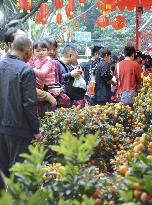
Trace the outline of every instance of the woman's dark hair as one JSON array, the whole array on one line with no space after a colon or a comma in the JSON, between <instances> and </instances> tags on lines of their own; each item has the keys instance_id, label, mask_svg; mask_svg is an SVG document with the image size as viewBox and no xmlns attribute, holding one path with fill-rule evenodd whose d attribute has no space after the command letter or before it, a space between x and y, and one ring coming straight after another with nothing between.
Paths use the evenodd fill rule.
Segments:
<instances>
[{"instance_id":1,"label":"woman's dark hair","mask_svg":"<svg viewBox=\"0 0 152 205\"><path fill-rule=\"evenodd\" d=\"M132 46L126 46L124 49L124 55L127 57L131 57L134 53L135 55L136 51L134 47Z\"/></svg>"},{"instance_id":2,"label":"woman's dark hair","mask_svg":"<svg viewBox=\"0 0 152 205\"><path fill-rule=\"evenodd\" d=\"M49 47L48 43L45 39L42 39L34 41L33 45L33 49L41 48L45 48L49 49Z\"/></svg>"},{"instance_id":3,"label":"woman's dark hair","mask_svg":"<svg viewBox=\"0 0 152 205\"><path fill-rule=\"evenodd\" d=\"M100 51L100 55L103 59L106 55L109 56L111 55L111 51L107 48L101 48Z\"/></svg>"},{"instance_id":4,"label":"woman's dark hair","mask_svg":"<svg viewBox=\"0 0 152 205\"><path fill-rule=\"evenodd\" d=\"M14 40L14 35L19 29L15 27L13 27L9 28L5 33L4 36L4 40L7 45L8 45L9 41L10 42L12 43Z\"/></svg>"},{"instance_id":5,"label":"woman's dark hair","mask_svg":"<svg viewBox=\"0 0 152 205\"><path fill-rule=\"evenodd\" d=\"M143 55L141 51L140 50L136 50L135 54L134 59L141 58L142 58L142 54Z\"/></svg>"},{"instance_id":6,"label":"woman's dark hair","mask_svg":"<svg viewBox=\"0 0 152 205\"><path fill-rule=\"evenodd\" d=\"M51 38L47 38L45 39L48 43L50 47L51 45L55 47L56 49L58 47L58 43L55 39Z\"/></svg>"},{"instance_id":7,"label":"woman's dark hair","mask_svg":"<svg viewBox=\"0 0 152 205\"><path fill-rule=\"evenodd\" d=\"M100 52L98 51L103 47L99 46L94 46L91 50L92 57L93 56L97 55L95 54Z\"/></svg>"},{"instance_id":8,"label":"woman's dark hair","mask_svg":"<svg viewBox=\"0 0 152 205\"><path fill-rule=\"evenodd\" d=\"M118 57L118 62L119 62L125 59L124 55L120 55L119 59Z\"/></svg>"}]
</instances>

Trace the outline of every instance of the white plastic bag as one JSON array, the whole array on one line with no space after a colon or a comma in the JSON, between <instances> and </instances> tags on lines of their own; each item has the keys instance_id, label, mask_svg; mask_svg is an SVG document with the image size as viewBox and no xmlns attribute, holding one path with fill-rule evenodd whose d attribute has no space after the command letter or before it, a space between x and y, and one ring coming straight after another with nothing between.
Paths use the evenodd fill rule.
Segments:
<instances>
[{"instance_id":1,"label":"white plastic bag","mask_svg":"<svg viewBox=\"0 0 152 205\"><path fill-rule=\"evenodd\" d=\"M73 87L84 88L82 89L86 90L86 83L83 77L81 76L75 78L73 83Z\"/></svg>"}]
</instances>

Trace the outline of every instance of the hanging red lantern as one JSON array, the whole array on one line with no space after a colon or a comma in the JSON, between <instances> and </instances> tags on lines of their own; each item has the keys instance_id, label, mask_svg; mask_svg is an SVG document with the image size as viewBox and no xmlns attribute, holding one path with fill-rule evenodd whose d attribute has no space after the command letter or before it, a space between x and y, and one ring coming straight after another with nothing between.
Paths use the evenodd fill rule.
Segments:
<instances>
[{"instance_id":1,"label":"hanging red lantern","mask_svg":"<svg viewBox=\"0 0 152 205\"><path fill-rule=\"evenodd\" d=\"M105 16L99 16L96 21L96 24L100 27L102 28L100 29L103 29L110 24L109 18Z\"/></svg>"},{"instance_id":2,"label":"hanging red lantern","mask_svg":"<svg viewBox=\"0 0 152 205\"><path fill-rule=\"evenodd\" d=\"M47 18L45 17L43 17L41 21L41 22L43 25L47 24Z\"/></svg>"},{"instance_id":3,"label":"hanging red lantern","mask_svg":"<svg viewBox=\"0 0 152 205\"><path fill-rule=\"evenodd\" d=\"M117 5L120 11L124 11L126 6L126 0L119 0L117 3Z\"/></svg>"},{"instance_id":4,"label":"hanging red lantern","mask_svg":"<svg viewBox=\"0 0 152 205\"><path fill-rule=\"evenodd\" d=\"M49 13L49 7L47 3L42 3L40 7L40 10L41 14L43 17L47 17Z\"/></svg>"},{"instance_id":5,"label":"hanging red lantern","mask_svg":"<svg viewBox=\"0 0 152 205\"><path fill-rule=\"evenodd\" d=\"M76 31L79 27L79 22L77 20L74 24L74 31Z\"/></svg>"},{"instance_id":6,"label":"hanging red lantern","mask_svg":"<svg viewBox=\"0 0 152 205\"><path fill-rule=\"evenodd\" d=\"M112 27L116 29L118 32L122 30L121 29L125 27L126 25L126 20L122 15L121 17L120 15L112 19L111 23Z\"/></svg>"},{"instance_id":7,"label":"hanging red lantern","mask_svg":"<svg viewBox=\"0 0 152 205\"><path fill-rule=\"evenodd\" d=\"M67 17L71 20L73 17L73 12L70 11L69 5L66 5L65 9ZM72 13L72 14L71 15L71 13Z\"/></svg>"},{"instance_id":8,"label":"hanging red lantern","mask_svg":"<svg viewBox=\"0 0 152 205\"><path fill-rule=\"evenodd\" d=\"M86 21L86 16L84 14L82 17L83 22L85 23Z\"/></svg>"},{"instance_id":9,"label":"hanging red lantern","mask_svg":"<svg viewBox=\"0 0 152 205\"><path fill-rule=\"evenodd\" d=\"M61 13L57 13L56 17L56 21L59 25L60 24L62 23L62 14Z\"/></svg>"},{"instance_id":10,"label":"hanging red lantern","mask_svg":"<svg viewBox=\"0 0 152 205\"><path fill-rule=\"evenodd\" d=\"M146 8L144 9L150 10L152 6L152 1L150 0L141 0L141 5L142 5Z\"/></svg>"},{"instance_id":11,"label":"hanging red lantern","mask_svg":"<svg viewBox=\"0 0 152 205\"><path fill-rule=\"evenodd\" d=\"M103 13L103 16L107 16L109 13L110 11L111 10L106 8L106 4L104 4L102 0L97 0L96 4L97 4L98 9Z\"/></svg>"},{"instance_id":12,"label":"hanging red lantern","mask_svg":"<svg viewBox=\"0 0 152 205\"><path fill-rule=\"evenodd\" d=\"M112 7L113 2L114 4L114 0L102 0L105 5L106 5L106 9L110 10Z\"/></svg>"},{"instance_id":13,"label":"hanging red lantern","mask_svg":"<svg viewBox=\"0 0 152 205\"><path fill-rule=\"evenodd\" d=\"M37 12L36 13L35 20L37 24L41 24L41 19L42 21L41 17L41 13L39 11Z\"/></svg>"},{"instance_id":14,"label":"hanging red lantern","mask_svg":"<svg viewBox=\"0 0 152 205\"><path fill-rule=\"evenodd\" d=\"M63 27L63 32L66 32L66 27L67 26Z\"/></svg>"},{"instance_id":15,"label":"hanging red lantern","mask_svg":"<svg viewBox=\"0 0 152 205\"><path fill-rule=\"evenodd\" d=\"M71 15L73 15L73 13L75 9L75 0L68 0L67 6L68 5Z\"/></svg>"},{"instance_id":16,"label":"hanging red lantern","mask_svg":"<svg viewBox=\"0 0 152 205\"><path fill-rule=\"evenodd\" d=\"M32 0L26 0L25 3L25 11L26 9L29 14L32 7Z\"/></svg>"},{"instance_id":17,"label":"hanging red lantern","mask_svg":"<svg viewBox=\"0 0 152 205\"><path fill-rule=\"evenodd\" d=\"M67 39L70 40L72 36L70 30L67 34Z\"/></svg>"},{"instance_id":18,"label":"hanging red lantern","mask_svg":"<svg viewBox=\"0 0 152 205\"><path fill-rule=\"evenodd\" d=\"M83 5L84 7L84 5L86 2L86 0L79 0L79 1L82 7Z\"/></svg>"},{"instance_id":19,"label":"hanging red lantern","mask_svg":"<svg viewBox=\"0 0 152 205\"><path fill-rule=\"evenodd\" d=\"M24 7L25 7L24 2L24 0L17 0L17 7L20 11L20 13L23 13Z\"/></svg>"},{"instance_id":20,"label":"hanging red lantern","mask_svg":"<svg viewBox=\"0 0 152 205\"><path fill-rule=\"evenodd\" d=\"M57 9L62 9L63 7L63 0L55 0L54 5L56 8Z\"/></svg>"},{"instance_id":21,"label":"hanging red lantern","mask_svg":"<svg viewBox=\"0 0 152 205\"><path fill-rule=\"evenodd\" d=\"M129 1L126 1L126 6L128 10L132 10L136 7L137 3L137 0L133 0Z\"/></svg>"}]
</instances>

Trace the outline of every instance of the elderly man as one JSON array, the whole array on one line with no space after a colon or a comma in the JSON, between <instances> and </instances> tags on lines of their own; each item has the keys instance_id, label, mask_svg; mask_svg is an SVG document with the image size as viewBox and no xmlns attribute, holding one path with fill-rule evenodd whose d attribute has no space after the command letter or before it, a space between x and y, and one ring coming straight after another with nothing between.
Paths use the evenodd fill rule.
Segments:
<instances>
[{"instance_id":1,"label":"elderly man","mask_svg":"<svg viewBox=\"0 0 152 205\"><path fill-rule=\"evenodd\" d=\"M12 44L12 48L9 54L0 61L0 168L4 173L5 175L9 176L9 169L14 163L19 162L23 160L19 155L28 151L28 146L33 138L40 139L39 126L39 121L37 117L36 108L36 104L37 100L35 82L35 77L34 72L27 63L31 57L32 53L32 43L30 39L25 35L21 35L16 37Z\"/></svg>"}]
</instances>

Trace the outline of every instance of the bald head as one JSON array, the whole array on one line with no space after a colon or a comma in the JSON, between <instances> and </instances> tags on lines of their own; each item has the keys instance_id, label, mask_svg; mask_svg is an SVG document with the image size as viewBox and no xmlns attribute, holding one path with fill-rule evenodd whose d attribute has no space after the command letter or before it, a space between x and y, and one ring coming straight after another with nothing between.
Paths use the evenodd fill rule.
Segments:
<instances>
[{"instance_id":1,"label":"bald head","mask_svg":"<svg viewBox=\"0 0 152 205\"><path fill-rule=\"evenodd\" d=\"M77 52L76 48L70 45L68 45L64 47L63 52L63 56L65 57L69 57L71 54L76 53L77 53Z\"/></svg>"},{"instance_id":2,"label":"bald head","mask_svg":"<svg viewBox=\"0 0 152 205\"><path fill-rule=\"evenodd\" d=\"M21 36L16 36L14 40L12 45L12 49L17 51L24 52L24 51L29 49L32 48L32 43L29 37L28 37L24 35L19 35Z\"/></svg>"},{"instance_id":3,"label":"bald head","mask_svg":"<svg viewBox=\"0 0 152 205\"><path fill-rule=\"evenodd\" d=\"M66 58L66 63L69 64L73 65L77 65L78 53L75 47L71 46L72 45L68 45L64 47L63 51L63 55L62 55L65 60Z\"/></svg>"},{"instance_id":4,"label":"bald head","mask_svg":"<svg viewBox=\"0 0 152 205\"><path fill-rule=\"evenodd\" d=\"M20 36L16 36L12 44L12 52L18 55L26 62L31 58L32 52L32 42L28 36L22 35L18 35Z\"/></svg>"}]
</instances>

